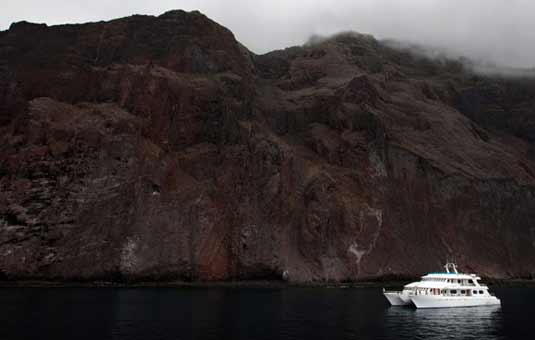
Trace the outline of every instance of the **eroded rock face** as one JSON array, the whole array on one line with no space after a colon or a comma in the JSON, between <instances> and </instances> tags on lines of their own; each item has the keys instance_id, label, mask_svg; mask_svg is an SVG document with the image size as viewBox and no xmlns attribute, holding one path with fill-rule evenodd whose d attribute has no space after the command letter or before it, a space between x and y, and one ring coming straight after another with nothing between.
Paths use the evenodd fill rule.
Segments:
<instances>
[{"instance_id":1,"label":"eroded rock face","mask_svg":"<svg viewBox=\"0 0 535 340\"><path fill-rule=\"evenodd\" d=\"M18 23L0 34L0 271L4 277L15 279L100 280L211 280L282 279L299 282L355 280L393 275L416 275L436 268L447 258L455 258L462 268L493 277L532 277L535 273L535 165L532 82L475 77L454 62L438 63L385 47L370 36L346 34L312 44L256 57L239 44L229 31L196 12L171 11L158 17L138 16L92 24L55 26Z\"/></svg>"}]
</instances>

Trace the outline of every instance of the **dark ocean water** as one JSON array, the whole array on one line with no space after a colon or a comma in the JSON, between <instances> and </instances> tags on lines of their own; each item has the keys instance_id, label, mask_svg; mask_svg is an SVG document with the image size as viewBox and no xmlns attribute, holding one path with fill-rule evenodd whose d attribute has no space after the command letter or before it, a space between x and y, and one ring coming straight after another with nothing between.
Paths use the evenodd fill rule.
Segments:
<instances>
[{"instance_id":1,"label":"dark ocean water","mask_svg":"<svg viewBox=\"0 0 535 340\"><path fill-rule=\"evenodd\" d=\"M535 339L535 288L509 288L495 289L496 295L502 299L502 308L486 307L422 310L389 306L381 294L381 289L359 288L159 288L0 288L0 340L25 339L99 339L141 339L145 340L168 339L267 339L446 339Z\"/></svg>"}]
</instances>

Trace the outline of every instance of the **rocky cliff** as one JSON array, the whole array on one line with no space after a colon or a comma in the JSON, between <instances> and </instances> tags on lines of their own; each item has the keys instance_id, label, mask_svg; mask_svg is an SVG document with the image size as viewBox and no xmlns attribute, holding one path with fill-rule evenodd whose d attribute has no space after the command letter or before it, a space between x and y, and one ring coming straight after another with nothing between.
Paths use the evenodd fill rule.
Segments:
<instances>
[{"instance_id":1,"label":"rocky cliff","mask_svg":"<svg viewBox=\"0 0 535 340\"><path fill-rule=\"evenodd\" d=\"M0 275L5 279L91 280L218 280L281 279L283 275L293 282L349 281L397 275L415 275L438 268L446 258L455 258L462 269L493 277L531 277L535 276L535 80L494 78L475 75L455 60L434 61L389 47L369 36L349 32L316 43L257 56L238 43L231 32L197 12L170 11L160 16L135 16L111 21L76 25L48 26L21 22L0 33Z\"/></svg>"}]
</instances>

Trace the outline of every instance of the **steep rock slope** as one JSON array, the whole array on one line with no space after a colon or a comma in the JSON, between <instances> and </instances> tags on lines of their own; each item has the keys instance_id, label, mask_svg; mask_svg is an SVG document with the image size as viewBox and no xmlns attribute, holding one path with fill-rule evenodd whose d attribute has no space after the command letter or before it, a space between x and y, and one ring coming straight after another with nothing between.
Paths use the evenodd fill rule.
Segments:
<instances>
[{"instance_id":1,"label":"steep rock slope","mask_svg":"<svg viewBox=\"0 0 535 340\"><path fill-rule=\"evenodd\" d=\"M455 61L436 62L386 47L371 37L357 34L343 34L319 43L256 56L240 45L229 31L196 12L171 11L157 17L135 16L106 22L50 27L22 22L0 33L0 269L4 278L175 280L281 279L284 271L291 281L343 281L394 275L413 275L438 267L445 258L454 258L467 269L495 277L529 277L535 274L535 109L533 81L495 79L473 75Z\"/></svg>"}]
</instances>

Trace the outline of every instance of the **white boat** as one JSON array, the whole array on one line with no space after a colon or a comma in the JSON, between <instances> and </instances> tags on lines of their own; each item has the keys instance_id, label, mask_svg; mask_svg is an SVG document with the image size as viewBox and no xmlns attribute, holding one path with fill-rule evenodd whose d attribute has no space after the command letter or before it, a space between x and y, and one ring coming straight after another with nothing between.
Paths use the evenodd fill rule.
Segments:
<instances>
[{"instance_id":1,"label":"white boat","mask_svg":"<svg viewBox=\"0 0 535 340\"><path fill-rule=\"evenodd\" d=\"M430 273L422 277L421 281L415 282L405 285L402 291L387 291L383 289L384 296L392 306L400 306L413 305L417 308L469 307L476 306L499 305L502 304L497 297L490 293L488 287L479 283L480 277L474 274L470 274L458 273L455 263L447 263L445 266L445 272Z\"/></svg>"}]
</instances>

